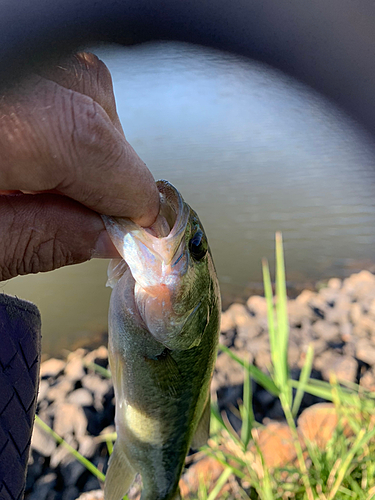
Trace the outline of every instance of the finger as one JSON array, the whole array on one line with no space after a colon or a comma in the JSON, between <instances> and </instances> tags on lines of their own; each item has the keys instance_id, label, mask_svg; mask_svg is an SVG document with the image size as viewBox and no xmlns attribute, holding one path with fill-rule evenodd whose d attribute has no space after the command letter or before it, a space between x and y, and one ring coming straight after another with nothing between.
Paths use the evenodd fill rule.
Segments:
<instances>
[{"instance_id":1,"label":"finger","mask_svg":"<svg viewBox=\"0 0 375 500\"><path fill-rule=\"evenodd\" d=\"M38 76L32 76L7 93L0 102L0 189L5 190L42 191L54 191L70 197L98 212L113 215L129 217L142 225L147 226L153 223L157 215L159 207L159 197L155 182L149 170L125 139L121 131L116 128L102 106L90 97L63 87L50 80Z\"/></svg>"},{"instance_id":2,"label":"finger","mask_svg":"<svg viewBox=\"0 0 375 500\"><path fill-rule=\"evenodd\" d=\"M68 58L64 58L55 65L41 68L37 73L65 88L85 95L90 97L102 107L112 122L119 131L123 133L123 131L117 112L111 75L106 65L94 54L87 52L80 52Z\"/></svg>"},{"instance_id":3,"label":"finger","mask_svg":"<svg viewBox=\"0 0 375 500\"><path fill-rule=\"evenodd\" d=\"M94 257L119 257L110 240L99 215L73 200L63 196L46 194L40 195L24 195L0 196L0 231L2 235L0 242L0 281L12 278L18 275L48 271L67 265L84 262Z\"/></svg>"}]
</instances>

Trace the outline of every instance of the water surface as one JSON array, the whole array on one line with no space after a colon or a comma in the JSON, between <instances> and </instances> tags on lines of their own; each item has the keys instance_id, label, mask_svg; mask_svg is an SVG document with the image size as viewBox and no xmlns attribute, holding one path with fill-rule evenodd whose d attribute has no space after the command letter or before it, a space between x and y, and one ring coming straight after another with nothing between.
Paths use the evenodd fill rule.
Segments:
<instances>
[{"instance_id":1,"label":"water surface","mask_svg":"<svg viewBox=\"0 0 375 500\"><path fill-rule=\"evenodd\" d=\"M274 232L280 229L284 235L288 281L294 283L346 275L355 269L371 265L374 261L375 223L375 150L365 133L327 101L305 86L264 65L215 51L186 45L162 43L130 48L103 47L95 50L112 72L119 113L127 138L157 178L164 178L176 185L188 203L198 212L207 232L225 297L241 296L244 290L256 287L261 280L260 260L264 255L273 260ZM106 329L109 292L105 287L107 262L93 261L85 264L35 276L19 277L1 285L2 291L34 301L42 310L44 351L55 353L70 346L77 339Z\"/></svg>"}]
</instances>

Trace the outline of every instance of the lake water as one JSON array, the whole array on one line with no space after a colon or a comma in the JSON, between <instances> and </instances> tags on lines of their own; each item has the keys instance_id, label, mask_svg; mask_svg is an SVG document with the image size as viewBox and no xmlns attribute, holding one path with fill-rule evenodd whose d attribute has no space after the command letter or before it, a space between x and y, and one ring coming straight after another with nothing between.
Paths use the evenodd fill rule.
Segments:
<instances>
[{"instance_id":1,"label":"lake water","mask_svg":"<svg viewBox=\"0 0 375 500\"><path fill-rule=\"evenodd\" d=\"M274 232L281 229L284 237L288 280L293 284L349 274L354 270L372 265L375 259L375 149L366 135L348 118L315 92L267 66L219 52L181 44L162 43L130 48L102 47L95 50L112 72L119 113L127 138L157 178L165 178L176 186L190 205L198 212L207 232L217 268L225 301L243 296L244 290L257 289L261 281L260 260L265 256L273 262ZM106 330L109 290L105 288L107 261L92 262L44 274L16 278L0 285L3 291L35 302L41 308L43 325L43 351L54 354L71 347L76 340Z\"/></svg>"}]
</instances>

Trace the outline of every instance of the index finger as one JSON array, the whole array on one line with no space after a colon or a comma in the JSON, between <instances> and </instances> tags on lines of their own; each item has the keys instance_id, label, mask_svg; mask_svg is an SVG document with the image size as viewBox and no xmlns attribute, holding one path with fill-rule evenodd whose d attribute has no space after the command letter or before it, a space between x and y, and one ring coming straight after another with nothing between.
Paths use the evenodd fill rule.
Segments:
<instances>
[{"instance_id":1,"label":"index finger","mask_svg":"<svg viewBox=\"0 0 375 500\"><path fill-rule=\"evenodd\" d=\"M0 144L2 155L0 162L0 189L5 190L15 190L41 192L47 191L67 195L99 213L128 217L145 226L152 224L158 214L159 196L152 174L125 138L118 120L111 85L107 85L109 73L97 73L97 65L94 59L83 67L72 82L77 82L74 90L59 84L59 78L53 79L53 71L49 73L49 78L33 77L13 88L1 101ZM80 91L84 85L85 94ZM90 81L97 85L88 85ZM99 76L106 75L106 79Z\"/></svg>"}]
</instances>

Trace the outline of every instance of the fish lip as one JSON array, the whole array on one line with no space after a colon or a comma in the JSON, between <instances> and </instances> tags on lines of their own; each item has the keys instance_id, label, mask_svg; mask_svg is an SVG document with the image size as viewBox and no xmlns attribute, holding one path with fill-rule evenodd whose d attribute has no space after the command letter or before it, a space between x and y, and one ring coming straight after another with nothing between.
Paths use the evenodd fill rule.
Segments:
<instances>
[{"instance_id":1,"label":"fish lip","mask_svg":"<svg viewBox=\"0 0 375 500\"><path fill-rule=\"evenodd\" d=\"M159 179L156 183L159 190L160 196L165 198L167 203L172 202L173 207L176 217L172 228L167 236L160 238L154 235L146 229L134 223L129 228L128 233L132 232L131 237L137 240L148 248L148 250L166 264L170 264L174 259L177 252L179 251L181 242L188 223L189 215L189 209L178 190L171 184L167 181ZM176 261L174 265L178 262Z\"/></svg>"},{"instance_id":2,"label":"fish lip","mask_svg":"<svg viewBox=\"0 0 375 500\"><path fill-rule=\"evenodd\" d=\"M102 215L106 228L119 254L127 261L124 248L127 240L131 239L145 246L150 253L158 260L168 265L174 258L179 249L181 243L188 223L190 210L181 195L175 187L167 181L159 179L156 183L161 197L165 198L167 203L171 206L176 215L173 226L167 236L159 238L145 228L140 226L128 218L115 217Z\"/></svg>"}]
</instances>

